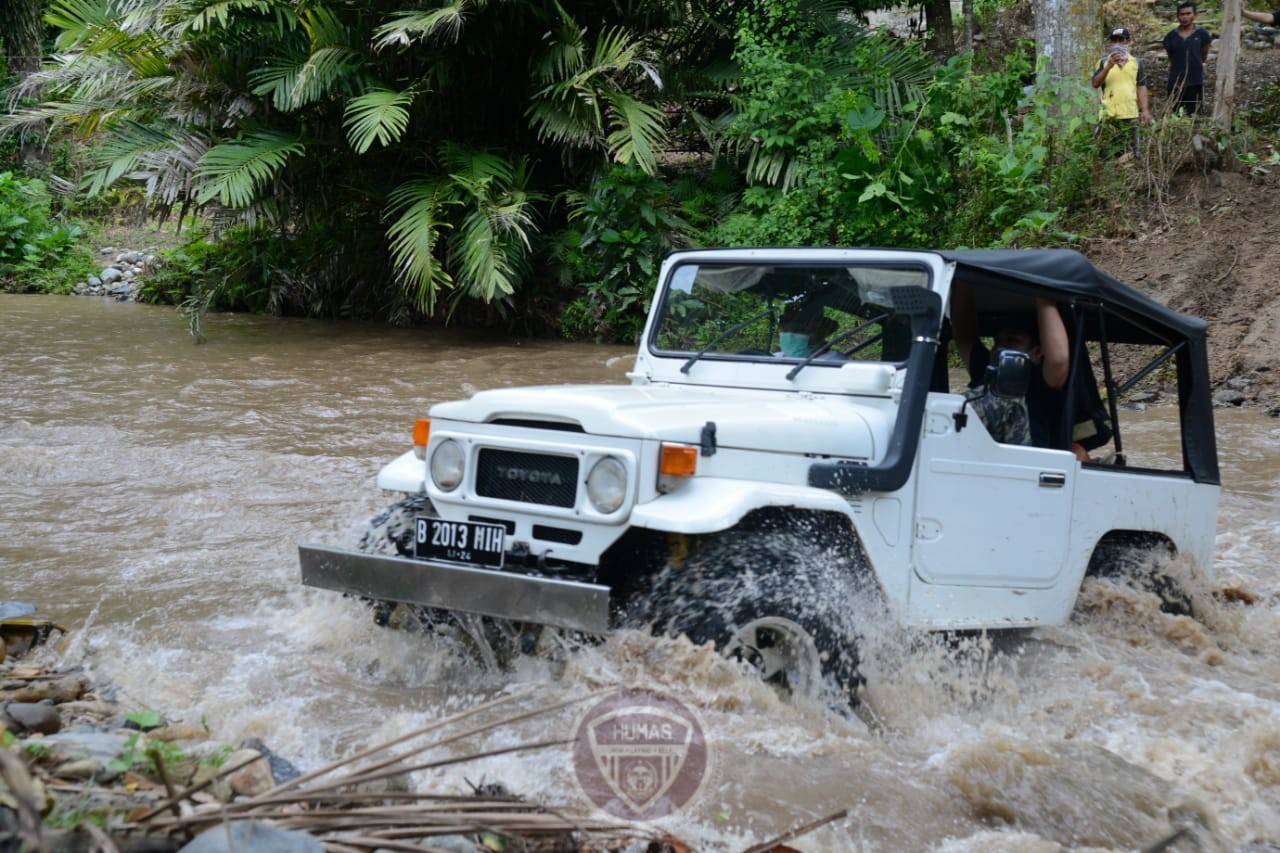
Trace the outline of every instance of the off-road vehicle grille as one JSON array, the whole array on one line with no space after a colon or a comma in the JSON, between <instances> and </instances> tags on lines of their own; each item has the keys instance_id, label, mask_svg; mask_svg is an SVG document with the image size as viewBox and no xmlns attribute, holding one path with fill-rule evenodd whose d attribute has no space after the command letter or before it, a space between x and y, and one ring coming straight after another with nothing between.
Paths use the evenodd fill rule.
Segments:
<instances>
[{"instance_id":1,"label":"off-road vehicle grille","mask_svg":"<svg viewBox=\"0 0 1280 853\"><path fill-rule=\"evenodd\" d=\"M569 508L575 504L578 475L578 461L575 457L550 455L485 448L480 450L476 480L476 493L484 497Z\"/></svg>"}]
</instances>

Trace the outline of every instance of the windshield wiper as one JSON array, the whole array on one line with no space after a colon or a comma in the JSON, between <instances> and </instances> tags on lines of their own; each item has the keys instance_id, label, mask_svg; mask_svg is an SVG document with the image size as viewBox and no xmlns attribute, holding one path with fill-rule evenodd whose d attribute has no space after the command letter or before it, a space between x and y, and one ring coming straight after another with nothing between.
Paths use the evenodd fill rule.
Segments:
<instances>
[{"instance_id":1,"label":"windshield wiper","mask_svg":"<svg viewBox=\"0 0 1280 853\"><path fill-rule=\"evenodd\" d=\"M718 335L685 362L680 369L680 372L687 374L693 365L714 346L737 333L749 325L758 321L763 318L772 314L775 306L771 305L757 314L727 329Z\"/></svg>"},{"instance_id":2,"label":"windshield wiper","mask_svg":"<svg viewBox=\"0 0 1280 853\"><path fill-rule=\"evenodd\" d=\"M835 345L844 341L864 330L890 317L893 311L886 311L855 327L839 334L817 349L789 371L785 378L790 381L805 367L823 355L831 351ZM883 332L862 343L849 353L856 352L883 336Z\"/></svg>"}]
</instances>

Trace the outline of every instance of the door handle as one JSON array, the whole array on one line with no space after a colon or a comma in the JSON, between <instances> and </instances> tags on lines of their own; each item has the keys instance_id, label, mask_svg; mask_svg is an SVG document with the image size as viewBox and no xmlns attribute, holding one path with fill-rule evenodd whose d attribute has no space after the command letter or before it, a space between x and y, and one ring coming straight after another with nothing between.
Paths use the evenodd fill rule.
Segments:
<instances>
[{"instance_id":1,"label":"door handle","mask_svg":"<svg viewBox=\"0 0 1280 853\"><path fill-rule=\"evenodd\" d=\"M1043 488L1063 488L1066 484L1066 474L1061 472L1041 472L1039 475L1039 485Z\"/></svg>"}]
</instances>

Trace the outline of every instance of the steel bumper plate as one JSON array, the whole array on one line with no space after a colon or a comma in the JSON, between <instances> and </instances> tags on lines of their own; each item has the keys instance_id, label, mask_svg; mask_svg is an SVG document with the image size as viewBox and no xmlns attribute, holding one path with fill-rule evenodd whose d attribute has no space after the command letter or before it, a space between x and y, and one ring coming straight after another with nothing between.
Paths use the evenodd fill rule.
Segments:
<instances>
[{"instance_id":1,"label":"steel bumper plate","mask_svg":"<svg viewBox=\"0 0 1280 853\"><path fill-rule=\"evenodd\" d=\"M303 584L373 599L398 601L600 634L609 628L609 588L605 586L538 577L339 549L307 543L299 548Z\"/></svg>"}]
</instances>

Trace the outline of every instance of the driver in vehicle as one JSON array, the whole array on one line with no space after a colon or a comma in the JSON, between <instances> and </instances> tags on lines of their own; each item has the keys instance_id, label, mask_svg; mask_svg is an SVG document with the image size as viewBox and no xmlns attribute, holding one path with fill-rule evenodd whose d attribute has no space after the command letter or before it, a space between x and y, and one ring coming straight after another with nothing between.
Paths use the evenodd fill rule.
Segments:
<instances>
[{"instance_id":1,"label":"driver in vehicle","mask_svg":"<svg viewBox=\"0 0 1280 853\"><path fill-rule=\"evenodd\" d=\"M826 316L821 305L808 299L787 304L779 321L779 351L775 355L785 357L806 358L827 345L826 340L837 328L836 321ZM819 359L845 359L840 353L833 350L820 354Z\"/></svg>"},{"instance_id":2,"label":"driver in vehicle","mask_svg":"<svg viewBox=\"0 0 1280 853\"><path fill-rule=\"evenodd\" d=\"M1070 363L1070 346L1065 326L1056 304L1051 300L1036 298L1035 317L1012 315L1003 319L993 338L993 347L990 351L980 339L974 291L970 283L957 281L953 288L951 321L957 351L970 376L972 388L982 384L986 367L1000 349L1008 349L1027 353L1035 366L1025 400L1030 433L1028 442L1019 441L1021 433L1014 433L1015 440L1003 443L1027 443L1040 447L1062 446L1055 439L1056 426L1061 422ZM1083 462L1089 458L1082 448L1072 447Z\"/></svg>"}]
</instances>

